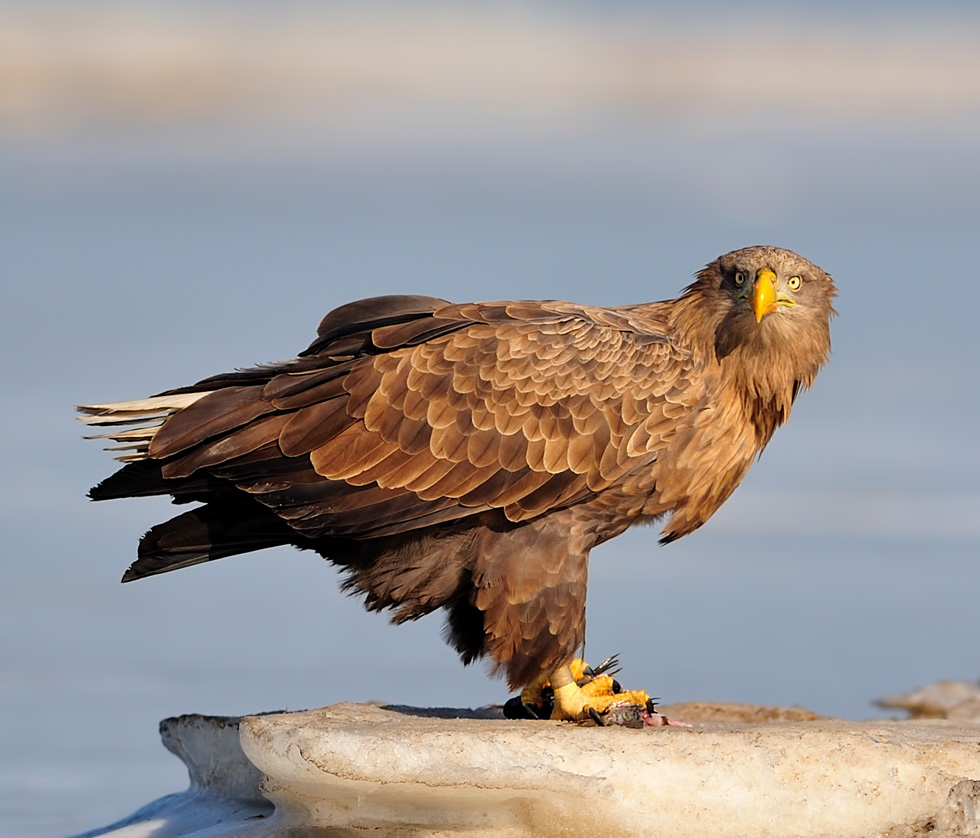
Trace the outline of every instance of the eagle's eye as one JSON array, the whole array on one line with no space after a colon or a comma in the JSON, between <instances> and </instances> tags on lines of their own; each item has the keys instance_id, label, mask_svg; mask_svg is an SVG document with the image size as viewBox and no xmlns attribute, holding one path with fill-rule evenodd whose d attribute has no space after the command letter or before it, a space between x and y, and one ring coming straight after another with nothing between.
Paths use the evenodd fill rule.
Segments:
<instances>
[{"instance_id":1,"label":"eagle's eye","mask_svg":"<svg viewBox=\"0 0 980 838\"><path fill-rule=\"evenodd\" d=\"M794 291L798 290L801 286L802 282L801 278L799 275L790 277L787 284L790 289Z\"/></svg>"},{"instance_id":2,"label":"eagle's eye","mask_svg":"<svg viewBox=\"0 0 980 838\"><path fill-rule=\"evenodd\" d=\"M734 280L736 287L740 287L745 284L746 278L746 274L741 271L737 271L734 276Z\"/></svg>"}]
</instances>

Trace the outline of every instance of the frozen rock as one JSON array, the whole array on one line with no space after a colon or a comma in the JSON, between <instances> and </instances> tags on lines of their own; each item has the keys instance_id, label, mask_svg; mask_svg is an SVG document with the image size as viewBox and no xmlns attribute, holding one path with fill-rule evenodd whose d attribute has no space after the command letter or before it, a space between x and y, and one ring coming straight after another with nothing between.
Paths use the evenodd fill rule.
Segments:
<instances>
[{"instance_id":1,"label":"frozen rock","mask_svg":"<svg viewBox=\"0 0 980 838\"><path fill-rule=\"evenodd\" d=\"M232 747L235 721L191 716L169 721L169 747L189 764L193 795L226 805L220 820L207 821L218 809L200 810L191 818L191 797L177 795L158 801L154 824L134 818L100 834L119 836L269 836L273 838L372 834L466 838L577 835L787 836L980 836L980 724L942 720L853 722L821 718L802 709L696 704L664 708L668 715L694 723L691 728L601 728L561 723L504 720L498 710L437 710L356 704L340 704L310 711L241 718L239 751ZM176 801L185 806L180 814L159 819L159 812Z\"/></svg>"},{"instance_id":2,"label":"frozen rock","mask_svg":"<svg viewBox=\"0 0 980 838\"><path fill-rule=\"evenodd\" d=\"M946 722L851 722L832 720L753 723L719 721L699 723L693 728L647 728L641 730L423 715L412 709L343 704L303 713L242 719L242 745L250 759L266 774L264 789L284 827L348 828L407 834L492 836L656 833L692 836L864 836L899 829L913 836L949 823L949 834L969 834L977 825L973 779L980 777L980 727Z\"/></svg>"}]
</instances>

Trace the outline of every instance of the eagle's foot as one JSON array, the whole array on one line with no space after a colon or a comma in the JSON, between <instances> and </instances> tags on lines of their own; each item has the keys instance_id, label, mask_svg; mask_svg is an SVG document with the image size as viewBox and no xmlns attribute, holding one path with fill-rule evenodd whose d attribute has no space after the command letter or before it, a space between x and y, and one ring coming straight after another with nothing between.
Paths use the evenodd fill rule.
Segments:
<instances>
[{"instance_id":1,"label":"eagle's foot","mask_svg":"<svg viewBox=\"0 0 980 838\"><path fill-rule=\"evenodd\" d=\"M550 676L525 687L520 696L512 699L505 705L505 715L509 718L521 718L562 720L609 725L636 727L684 724L670 720L656 711L655 701L643 690L624 690L611 674L618 670L618 659L614 656L593 668L580 659L574 660L569 666L561 667Z\"/></svg>"},{"instance_id":2,"label":"eagle's foot","mask_svg":"<svg viewBox=\"0 0 980 838\"><path fill-rule=\"evenodd\" d=\"M634 727L653 726L671 723L655 710L655 703L644 690L620 690L610 676L600 676L580 687L573 682L554 689L554 707L551 716L552 720L591 721L600 726L615 725Z\"/></svg>"},{"instance_id":3,"label":"eagle's foot","mask_svg":"<svg viewBox=\"0 0 980 838\"><path fill-rule=\"evenodd\" d=\"M609 706L609 696L598 694L591 694L573 681L559 687L555 687L553 691L554 697L553 708L550 718L554 720L585 721L592 721L601 726L605 724L601 715Z\"/></svg>"}]
</instances>

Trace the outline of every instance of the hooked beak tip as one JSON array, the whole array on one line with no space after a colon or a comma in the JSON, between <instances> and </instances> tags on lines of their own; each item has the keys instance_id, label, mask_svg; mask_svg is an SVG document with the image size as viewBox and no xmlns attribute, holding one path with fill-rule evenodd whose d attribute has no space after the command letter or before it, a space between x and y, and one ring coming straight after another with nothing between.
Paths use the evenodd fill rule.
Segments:
<instances>
[{"instance_id":1,"label":"hooked beak tip","mask_svg":"<svg viewBox=\"0 0 980 838\"><path fill-rule=\"evenodd\" d=\"M751 298L752 306L758 324L764 316L772 310L776 302L776 290L775 285L776 275L769 268L758 271Z\"/></svg>"}]
</instances>

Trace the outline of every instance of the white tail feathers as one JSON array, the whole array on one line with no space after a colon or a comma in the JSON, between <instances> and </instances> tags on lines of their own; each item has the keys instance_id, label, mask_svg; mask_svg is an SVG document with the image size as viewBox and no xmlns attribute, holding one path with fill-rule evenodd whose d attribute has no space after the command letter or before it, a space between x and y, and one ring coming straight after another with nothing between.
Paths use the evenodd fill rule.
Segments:
<instances>
[{"instance_id":1,"label":"white tail feathers","mask_svg":"<svg viewBox=\"0 0 980 838\"><path fill-rule=\"evenodd\" d=\"M122 452L116 459L122 462L131 462L147 459L149 446L156 432L163 424L167 418L206 396L210 392L194 392L172 395L166 395L129 401L92 405L81 405L76 408L82 415L79 420L91 426L128 426L102 434L89 435L86 439L108 439L121 444L114 446L109 446L104 450Z\"/></svg>"}]
</instances>

